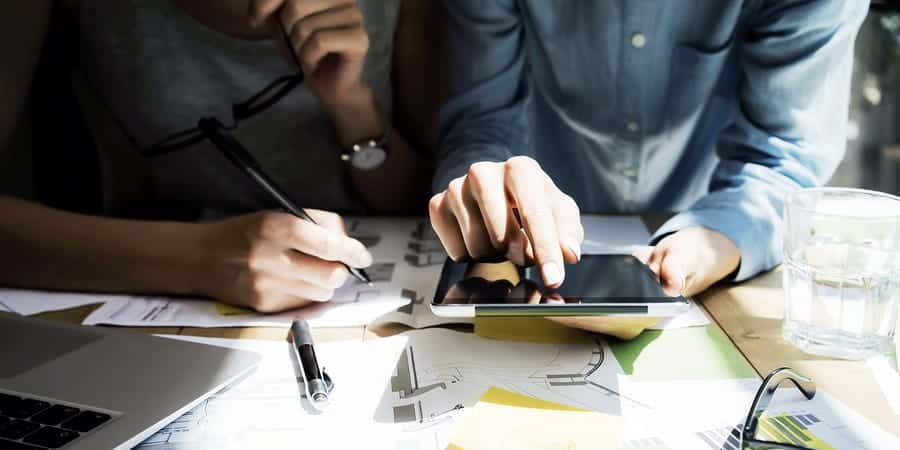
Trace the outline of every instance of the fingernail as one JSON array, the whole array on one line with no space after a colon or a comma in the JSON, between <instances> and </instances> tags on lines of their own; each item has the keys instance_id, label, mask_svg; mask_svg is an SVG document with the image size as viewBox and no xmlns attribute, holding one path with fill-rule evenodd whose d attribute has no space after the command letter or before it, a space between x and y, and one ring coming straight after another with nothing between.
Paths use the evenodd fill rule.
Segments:
<instances>
[{"instance_id":1,"label":"fingernail","mask_svg":"<svg viewBox=\"0 0 900 450\"><path fill-rule=\"evenodd\" d=\"M573 238L570 237L565 240L565 244L570 251L576 256L576 259L581 260L581 245Z\"/></svg>"},{"instance_id":2,"label":"fingernail","mask_svg":"<svg viewBox=\"0 0 900 450\"><path fill-rule=\"evenodd\" d=\"M542 270L545 282L548 285L556 285L561 283L563 278L563 274L559 264L553 262L549 262L542 265Z\"/></svg>"}]
</instances>

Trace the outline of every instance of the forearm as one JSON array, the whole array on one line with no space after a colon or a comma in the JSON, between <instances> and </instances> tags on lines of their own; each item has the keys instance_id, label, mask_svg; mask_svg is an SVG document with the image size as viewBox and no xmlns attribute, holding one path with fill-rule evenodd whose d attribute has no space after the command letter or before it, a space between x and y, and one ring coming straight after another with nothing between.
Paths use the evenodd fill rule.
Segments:
<instances>
[{"instance_id":1,"label":"forearm","mask_svg":"<svg viewBox=\"0 0 900 450\"><path fill-rule=\"evenodd\" d=\"M436 174L432 187L434 192L444 191L451 180L464 175L473 163L484 161L495 162L504 161L515 155L527 154L530 129L524 109L531 95L526 80L526 60L523 35L524 30L517 4L514 0L483 2L475 0L446 1L447 16L449 65L448 98L441 110Z\"/></svg>"},{"instance_id":2,"label":"forearm","mask_svg":"<svg viewBox=\"0 0 900 450\"><path fill-rule=\"evenodd\" d=\"M143 222L79 215L52 209L0 195L0 271L0 285L68 290L140 293L195 294L200 290L195 284L198 270L203 267L201 245L202 225L164 222Z\"/></svg>"},{"instance_id":3,"label":"forearm","mask_svg":"<svg viewBox=\"0 0 900 450\"><path fill-rule=\"evenodd\" d=\"M764 6L753 21L756 25L739 49L743 77L739 93L740 106L733 111L731 124L722 131L716 149L720 161L711 180L709 193L692 206L690 210L678 215L661 228L658 236L692 226L700 226L717 231L730 239L740 249L741 259L736 281L742 281L781 262L784 224L782 214L786 195L795 189L822 185L827 181L840 161L844 152L854 37L866 13L866 2L843 2L838 0L815 2L773 2Z\"/></svg>"}]
</instances>

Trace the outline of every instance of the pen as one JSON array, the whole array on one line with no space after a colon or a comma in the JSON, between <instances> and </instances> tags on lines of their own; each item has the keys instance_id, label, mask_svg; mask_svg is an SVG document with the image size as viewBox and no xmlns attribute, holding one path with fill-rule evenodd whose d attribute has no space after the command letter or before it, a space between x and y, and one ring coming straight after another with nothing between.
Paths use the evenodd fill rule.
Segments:
<instances>
[{"instance_id":1,"label":"pen","mask_svg":"<svg viewBox=\"0 0 900 450\"><path fill-rule=\"evenodd\" d=\"M306 320L300 319L292 321L291 330L294 352L298 361L305 387L306 397L317 411L322 411L328 406L329 400L327 380L319 364L314 351L313 342L309 326Z\"/></svg>"},{"instance_id":2,"label":"pen","mask_svg":"<svg viewBox=\"0 0 900 450\"><path fill-rule=\"evenodd\" d=\"M217 148L221 150L230 161L252 179L278 203L284 210L297 217L315 224L315 220L311 217L301 208L297 207L279 187L263 171L261 167L252 155L235 139L226 132L223 124L214 118L204 118L199 121L198 126L206 136ZM362 282L371 285L371 281L364 270L352 267L342 263L347 270L357 279Z\"/></svg>"}]
</instances>

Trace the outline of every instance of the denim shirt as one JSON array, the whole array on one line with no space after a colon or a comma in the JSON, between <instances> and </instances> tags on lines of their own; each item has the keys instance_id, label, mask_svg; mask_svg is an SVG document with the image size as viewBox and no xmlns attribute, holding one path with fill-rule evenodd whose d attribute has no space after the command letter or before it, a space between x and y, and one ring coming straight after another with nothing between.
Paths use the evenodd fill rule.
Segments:
<instances>
[{"instance_id":1,"label":"denim shirt","mask_svg":"<svg viewBox=\"0 0 900 450\"><path fill-rule=\"evenodd\" d=\"M825 184L844 155L854 38L868 9L868 0L447 0L451 72L450 98L441 114L441 147L433 190L442 191L452 179L464 175L472 162L503 161L518 154L534 157L562 191L572 196L584 213L660 211L681 211L656 233L654 241L685 227L702 226L721 232L739 246L742 261L735 279L743 280L777 265L781 261L784 195L794 189Z\"/></svg>"}]
</instances>

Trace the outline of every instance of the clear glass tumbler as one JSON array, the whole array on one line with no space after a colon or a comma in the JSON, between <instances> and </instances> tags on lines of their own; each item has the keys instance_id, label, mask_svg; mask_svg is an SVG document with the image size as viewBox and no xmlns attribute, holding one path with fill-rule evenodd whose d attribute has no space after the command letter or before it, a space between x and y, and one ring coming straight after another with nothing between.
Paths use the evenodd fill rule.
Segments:
<instances>
[{"instance_id":1,"label":"clear glass tumbler","mask_svg":"<svg viewBox=\"0 0 900 450\"><path fill-rule=\"evenodd\" d=\"M784 338L808 353L847 359L862 359L878 353L887 353L892 349L900 299L900 198L878 192L844 188L818 188L798 190L789 195L785 208L785 235L783 277L785 299Z\"/></svg>"}]
</instances>

